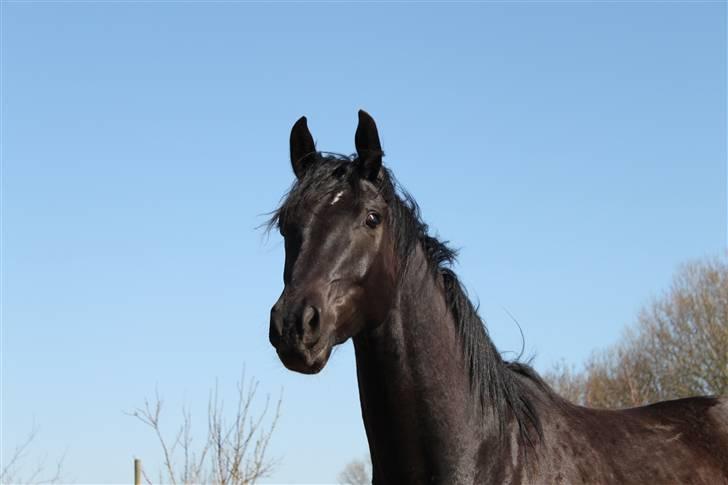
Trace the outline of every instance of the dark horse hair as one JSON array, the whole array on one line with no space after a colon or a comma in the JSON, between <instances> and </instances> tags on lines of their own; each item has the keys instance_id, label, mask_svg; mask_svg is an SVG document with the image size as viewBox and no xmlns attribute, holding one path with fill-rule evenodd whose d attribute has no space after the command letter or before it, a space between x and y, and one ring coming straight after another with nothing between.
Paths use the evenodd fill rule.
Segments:
<instances>
[{"instance_id":1,"label":"dark horse hair","mask_svg":"<svg viewBox=\"0 0 728 485\"><path fill-rule=\"evenodd\" d=\"M484 323L452 268L458 253L445 242L429 234L427 224L422 220L418 204L414 199L396 180L389 169L382 167L374 183L377 189L388 204L394 236L394 244L402 266L398 270L399 280L405 273L409 258L418 243L423 248L433 277L441 276L444 285L447 304L456 322L474 398L483 411L491 412L499 426L499 434L503 439L507 414L511 413L517 422L520 433L529 443L541 435L541 423L530 394L523 392L524 381L517 376L524 377L549 394L555 396L549 387L527 363L504 360L489 337ZM316 159L304 177L296 181L284 198L279 208L273 212L267 224L269 230L286 224L289 217L294 217L304 208L313 204L309 197L332 194L344 187L352 191L358 190L357 157L317 152L309 154Z\"/></svg>"}]
</instances>

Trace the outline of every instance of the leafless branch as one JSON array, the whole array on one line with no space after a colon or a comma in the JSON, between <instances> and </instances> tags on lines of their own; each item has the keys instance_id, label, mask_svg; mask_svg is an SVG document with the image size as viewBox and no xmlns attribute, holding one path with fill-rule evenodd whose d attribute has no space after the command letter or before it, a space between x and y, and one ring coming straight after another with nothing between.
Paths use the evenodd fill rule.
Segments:
<instances>
[{"instance_id":1,"label":"leafless branch","mask_svg":"<svg viewBox=\"0 0 728 485\"><path fill-rule=\"evenodd\" d=\"M24 467L23 463L26 459L39 433L39 427L33 423L30 431L24 440L20 444L16 445L7 461L3 466L0 472L0 483L29 484L52 484L59 483L62 478L62 471L66 453L64 453L56 462L51 474L44 476L46 467L47 456L43 455L29 471L22 472Z\"/></svg>"},{"instance_id":2,"label":"leafless branch","mask_svg":"<svg viewBox=\"0 0 728 485\"><path fill-rule=\"evenodd\" d=\"M184 406L182 410L182 423L172 441L167 441L160 427L162 401L157 393L154 403L145 402L145 406L129 413L153 430L161 447L164 471L159 479L174 484L213 483L224 485L246 485L253 484L270 473L275 465L274 461L266 457L268 446L280 416L282 394L277 401L274 415L270 413L270 396L266 396L263 406L258 412L253 412L259 385L258 380L250 379L246 384L244 372L237 386L236 403L229 418L219 392L217 381L208 398L207 433L201 445L194 447L191 412ZM181 465L176 464L177 455L181 455Z\"/></svg>"}]
</instances>

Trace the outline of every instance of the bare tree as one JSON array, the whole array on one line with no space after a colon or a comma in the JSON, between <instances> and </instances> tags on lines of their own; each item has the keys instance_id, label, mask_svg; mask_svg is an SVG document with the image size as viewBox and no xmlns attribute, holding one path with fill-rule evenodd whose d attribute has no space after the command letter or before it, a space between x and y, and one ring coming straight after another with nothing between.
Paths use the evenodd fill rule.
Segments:
<instances>
[{"instance_id":1,"label":"bare tree","mask_svg":"<svg viewBox=\"0 0 728 485\"><path fill-rule=\"evenodd\" d=\"M222 485L249 485L268 475L273 470L275 462L265 456L280 415L282 399L278 398L273 413L266 422L271 406L270 396L266 396L262 410L255 415L252 408L258 389L258 380L251 379L246 387L244 376L237 384L237 402L230 418L226 416L223 401L219 399L217 383L209 395L207 433L203 442L197 447L193 446L192 419L188 408L182 408L182 423L172 439L165 437L159 425L163 403L158 393L152 403L146 400L144 406L130 413L153 430L161 447L163 468L159 473L159 481L176 484L211 483ZM153 483L145 471L144 476L148 483Z\"/></svg>"},{"instance_id":2,"label":"bare tree","mask_svg":"<svg viewBox=\"0 0 728 485\"><path fill-rule=\"evenodd\" d=\"M570 366L563 362L555 365L549 372L545 373L544 378L557 392L561 396L575 403L585 403L586 378L584 373L581 373L575 370L574 366Z\"/></svg>"},{"instance_id":3,"label":"bare tree","mask_svg":"<svg viewBox=\"0 0 728 485\"><path fill-rule=\"evenodd\" d=\"M27 465L27 457L37 437L39 430L38 426L34 424L25 439L19 444L15 446L7 461L3 462L0 471L0 483L5 484L51 484L60 483L62 475L63 464L65 455L58 459L51 471L46 471L46 457L44 456L32 466L29 469Z\"/></svg>"},{"instance_id":4,"label":"bare tree","mask_svg":"<svg viewBox=\"0 0 728 485\"><path fill-rule=\"evenodd\" d=\"M676 274L669 290L646 306L638 315L636 325L628 329L620 342L612 347L592 355L588 360L582 374L564 366L557 367L545 377L561 394L575 402L591 406L613 408L636 406L661 400L700 395L719 395L728 393L728 299L728 259L724 257L683 265Z\"/></svg>"},{"instance_id":5,"label":"bare tree","mask_svg":"<svg viewBox=\"0 0 728 485\"><path fill-rule=\"evenodd\" d=\"M371 472L371 461L368 456L365 460L354 460L348 463L338 476L338 481L340 485L369 485L372 483Z\"/></svg>"}]
</instances>

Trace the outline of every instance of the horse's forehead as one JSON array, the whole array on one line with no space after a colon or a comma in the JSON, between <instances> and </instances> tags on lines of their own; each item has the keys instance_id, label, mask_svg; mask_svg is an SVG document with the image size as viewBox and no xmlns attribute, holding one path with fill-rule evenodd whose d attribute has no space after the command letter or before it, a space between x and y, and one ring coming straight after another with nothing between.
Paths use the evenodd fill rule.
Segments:
<instances>
[{"instance_id":1,"label":"horse's forehead","mask_svg":"<svg viewBox=\"0 0 728 485\"><path fill-rule=\"evenodd\" d=\"M330 203L330 205L334 205L341 199L344 194L345 191L344 190L340 190L335 193Z\"/></svg>"},{"instance_id":2,"label":"horse's forehead","mask_svg":"<svg viewBox=\"0 0 728 485\"><path fill-rule=\"evenodd\" d=\"M285 217L289 223L305 224L311 221L311 216L322 210L324 211L328 208L337 209L341 207L355 208L377 199L380 195L377 187L372 183L366 180L346 181L342 180L337 182L333 181L329 183L311 183L302 186L293 191L285 205L288 209Z\"/></svg>"},{"instance_id":3,"label":"horse's forehead","mask_svg":"<svg viewBox=\"0 0 728 485\"><path fill-rule=\"evenodd\" d=\"M366 181L361 184L361 190L354 190L350 187L341 187L332 191L329 199L328 205L332 206L340 202L345 197L354 195L355 192L357 198L362 200L375 199L379 193L374 185Z\"/></svg>"}]
</instances>

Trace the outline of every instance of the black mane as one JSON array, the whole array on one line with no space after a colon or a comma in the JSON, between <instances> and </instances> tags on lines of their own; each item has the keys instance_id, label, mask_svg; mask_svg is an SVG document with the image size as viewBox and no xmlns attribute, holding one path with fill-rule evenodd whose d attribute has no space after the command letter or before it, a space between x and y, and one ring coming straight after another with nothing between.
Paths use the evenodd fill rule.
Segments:
<instances>
[{"instance_id":1,"label":"black mane","mask_svg":"<svg viewBox=\"0 0 728 485\"><path fill-rule=\"evenodd\" d=\"M452 268L458 253L444 242L428 234L428 225L423 222L418 205L412 196L398 184L391 172L383 166L375 185L388 204L397 252L402 265L399 269L400 277L405 271L409 257L416 245L420 244L424 251L434 277L442 277L446 293L446 299L458 327L464 358L467 365L473 395L484 412L492 412L499 424L502 437L507 423L508 412L512 414L518 425L521 436L532 444L534 430L537 436L541 436L541 425L532 396L525 388L524 378L551 395L554 393L528 364L516 361L505 361L489 337L485 325ZM344 187L355 190L357 185L356 157L327 153L317 153L318 160L302 179L296 181L284 198L282 204L273 213L267 224L268 228L280 227L299 210L315 201Z\"/></svg>"}]
</instances>

